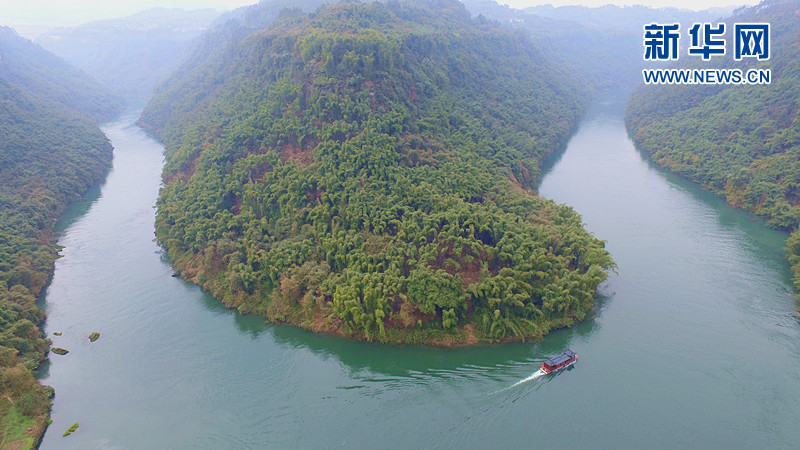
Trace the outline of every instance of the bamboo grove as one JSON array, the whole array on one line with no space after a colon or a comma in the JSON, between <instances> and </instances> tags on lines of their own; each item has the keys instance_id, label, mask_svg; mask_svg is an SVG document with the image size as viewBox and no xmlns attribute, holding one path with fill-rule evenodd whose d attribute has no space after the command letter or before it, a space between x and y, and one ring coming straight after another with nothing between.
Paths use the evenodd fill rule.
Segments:
<instances>
[{"instance_id":1,"label":"bamboo grove","mask_svg":"<svg viewBox=\"0 0 800 450\"><path fill-rule=\"evenodd\" d=\"M596 290L614 264L603 244L584 229L580 218L571 208L539 198L534 193L542 162L562 146L582 110L579 88L546 62L524 36L480 20L472 20L459 2L445 0L427 2L345 3L323 6L315 14L285 13L271 26L224 46L214 55L161 87L139 121L160 133L167 145L166 180L158 201L156 234L182 276L203 286L230 307L310 329L371 340L441 344L531 338L582 319L592 305Z\"/></svg>"},{"instance_id":2,"label":"bamboo grove","mask_svg":"<svg viewBox=\"0 0 800 450\"><path fill-rule=\"evenodd\" d=\"M79 200L89 187L103 179L111 165L112 147L93 120L104 120L119 112L122 102L87 76L69 67L61 60L21 37L9 28L0 27L0 199L0 400L0 432L4 445L15 448L34 448L47 424L53 390L36 382L34 373L49 352L50 344L40 329L46 315L37 305L37 299L51 278L58 250L53 237L53 223L69 204Z\"/></svg>"},{"instance_id":3,"label":"bamboo grove","mask_svg":"<svg viewBox=\"0 0 800 450\"><path fill-rule=\"evenodd\" d=\"M0 383L4 400L0 410L5 417L11 409L27 418L22 429L32 427L40 433L44 430L43 418L49 411L51 390L36 383L33 372L45 358L49 345L39 328L45 314L36 306L37 297L51 277L57 252L51 238L53 222L69 203L76 201L92 183L96 182L104 175L111 163L111 146L97 127L89 120L67 111L55 112L0 78L0 143L0 177L3 181L0 185ZM32 442L39 436L27 436Z\"/></svg>"}]
</instances>

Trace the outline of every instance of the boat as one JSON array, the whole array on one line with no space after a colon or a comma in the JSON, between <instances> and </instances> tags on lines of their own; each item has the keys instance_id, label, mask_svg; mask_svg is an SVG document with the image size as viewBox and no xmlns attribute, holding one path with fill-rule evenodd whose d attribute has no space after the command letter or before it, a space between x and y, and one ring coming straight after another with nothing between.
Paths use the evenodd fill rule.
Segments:
<instances>
[{"instance_id":1,"label":"boat","mask_svg":"<svg viewBox=\"0 0 800 450\"><path fill-rule=\"evenodd\" d=\"M549 359L545 360L541 367L541 371L547 374L566 368L574 364L578 360L578 355L569 348L559 355Z\"/></svg>"}]
</instances>

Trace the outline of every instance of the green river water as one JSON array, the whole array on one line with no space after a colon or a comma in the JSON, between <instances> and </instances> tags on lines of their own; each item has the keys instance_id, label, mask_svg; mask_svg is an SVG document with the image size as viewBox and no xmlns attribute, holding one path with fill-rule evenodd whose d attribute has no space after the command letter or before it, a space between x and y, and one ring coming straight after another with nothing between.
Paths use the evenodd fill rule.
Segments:
<instances>
[{"instance_id":1,"label":"green river water","mask_svg":"<svg viewBox=\"0 0 800 450\"><path fill-rule=\"evenodd\" d=\"M160 183L163 147L134 125L136 113L103 127L115 148L114 167L105 182L86 203L73 207L59 224L62 255L42 304L48 315L45 330L56 346L70 349L68 356L53 355L39 376L56 390L52 420L40 448L549 448L558 446L572 448L793 448L800 444L800 326L782 247L786 234L767 229L759 219L731 208L721 200L683 180L656 169L632 146L623 126L625 93L605 93L590 109L566 149L544 177L539 193L576 208L593 234L605 240L620 268L600 289L595 310L581 325L552 333L542 342L450 349L365 344L264 323L262 319L227 310L195 286L177 280L153 236L154 205ZM581 356L573 369L513 386L536 371L542 360L570 347ZM79 430L66 438L62 434L73 422L80 422ZM86 337L93 330L102 335L92 344Z\"/></svg>"}]
</instances>

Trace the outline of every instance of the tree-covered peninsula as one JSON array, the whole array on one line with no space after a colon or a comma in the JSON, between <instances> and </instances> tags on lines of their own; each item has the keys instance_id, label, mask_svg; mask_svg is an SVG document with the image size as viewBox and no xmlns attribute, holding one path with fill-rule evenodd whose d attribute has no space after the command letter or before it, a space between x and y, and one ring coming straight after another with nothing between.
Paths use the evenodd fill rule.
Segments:
<instances>
[{"instance_id":1,"label":"tree-covered peninsula","mask_svg":"<svg viewBox=\"0 0 800 450\"><path fill-rule=\"evenodd\" d=\"M542 161L562 147L582 110L581 93L566 75L548 63L522 33L507 31L485 20L471 18L460 2L451 0L359 4L350 2L326 5L309 15L297 10L284 13L269 26L225 43L161 87L139 121L159 133L168 147L163 187L158 202L156 234L181 276L197 283L231 307L316 331L386 342L407 342L445 345L535 337L585 318L598 287L614 264L601 242L586 231L576 211L534 195Z\"/></svg>"},{"instance_id":2,"label":"tree-covered peninsula","mask_svg":"<svg viewBox=\"0 0 800 450\"><path fill-rule=\"evenodd\" d=\"M771 0L754 7L740 10L726 20L730 27L736 23L770 23L771 41L771 58L767 61L757 61L750 57L735 63L732 55L715 58L713 67L739 68L744 71L754 68L771 69L771 83L766 85L712 85L690 86L666 85L641 85L631 96L627 113L627 127L637 146L651 155L654 162L687 178L726 198L729 203L767 218L769 226L794 231L787 242L787 253L792 266L795 288L800 290L800 234L797 230L800 223L800 47L797 40L800 35L800 0ZM729 53L733 48L733 43L728 41Z\"/></svg>"},{"instance_id":3,"label":"tree-covered peninsula","mask_svg":"<svg viewBox=\"0 0 800 450\"><path fill-rule=\"evenodd\" d=\"M20 37L9 28L0 28L0 436L3 448L34 448L48 423L52 390L36 382L33 372L46 357L50 343L40 329L45 314L36 305L37 298L51 277L58 250L52 235L53 223L68 204L81 198L88 188L102 179L111 166L112 147L94 122L111 114L122 104L87 76L73 69L64 71L67 64ZM78 80L72 87L57 84L65 80ZM113 105L103 104L105 98L113 100Z\"/></svg>"}]
</instances>

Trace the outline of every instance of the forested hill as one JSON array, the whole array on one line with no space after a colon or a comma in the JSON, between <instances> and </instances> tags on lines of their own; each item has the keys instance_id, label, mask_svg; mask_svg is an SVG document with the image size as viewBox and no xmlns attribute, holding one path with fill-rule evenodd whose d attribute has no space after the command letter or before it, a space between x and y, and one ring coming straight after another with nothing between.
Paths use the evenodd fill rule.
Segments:
<instances>
[{"instance_id":1,"label":"forested hill","mask_svg":"<svg viewBox=\"0 0 800 450\"><path fill-rule=\"evenodd\" d=\"M752 57L735 64L732 57L733 45L728 41L728 55L710 59L719 63L702 63L704 68L726 67L747 70L754 68L770 68L772 77L771 84L758 86L750 85L716 86L642 85L631 96L627 113L627 127L638 147L651 154L656 163L684 176L725 197L730 204L769 218L768 226L795 231L800 221L800 0L772 0L738 11L725 21L731 29L734 23L770 23L771 55L768 61L755 61ZM800 289L800 233L794 231L789 241L788 254L793 266L795 288Z\"/></svg>"},{"instance_id":2,"label":"forested hill","mask_svg":"<svg viewBox=\"0 0 800 450\"><path fill-rule=\"evenodd\" d=\"M0 431L4 448L33 448L47 425L52 390L37 383L32 373L46 357L50 345L40 329L45 314L36 306L37 297L52 275L57 249L52 233L53 223L68 204L79 199L89 187L102 179L111 165L112 147L92 119L99 120L115 113L120 103L105 104L107 98L90 91L99 85L90 83L86 75L65 67L64 63L6 29L0 29L0 400ZM67 84L72 81L83 84L77 87L90 90L72 89Z\"/></svg>"},{"instance_id":3,"label":"forested hill","mask_svg":"<svg viewBox=\"0 0 800 450\"><path fill-rule=\"evenodd\" d=\"M120 112L124 106L122 100L85 73L71 66L61 59L30 41L20 36L11 28L0 26L0 75L9 83L22 89L28 95L50 102L55 102L83 114L97 122L101 122L112 118Z\"/></svg>"},{"instance_id":4,"label":"forested hill","mask_svg":"<svg viewBox=\"0 0 800 450\"><path fill-rule=\"evenodd\" d=\"M391 342L457 343L539 336L583 318L593 303L596 289L613 263L602 242L590 235L573 209L541 199L533 193L541 161L563 146L582 109L581 93L564 74L547 64L525 36L472 18L457 0L329 4L310 15L297 11L285 13L270 26L226 44L221 52L169 83L170 102L156 96L140 120L162 134L167 144L165 184L158 201L157 235L181 275L201 285L229 306L318 331Z\"/></svg>"},{"instance_id":5,"label":"forested hill","mask_svg":"<svg viewBox=\"0 0 800 450\"><path fill-rule=\"evenodd\" d=\"M38 384L32 373L44 359L50 345L39 330L45 314L36 306L37 297L51 276L57 252L52 235L53 222L69 203L79 199L89 186L102 178L110 166L112 149L106 138L90 119L57 103L43 100L12 85L0 74L0 195L0 399L0 431L7 446L19 441L26 444L16 448L28 448L38 441L45 428L50 406L51 389Z\"/></svg>"},{"instance_id":6,"label":"forested hill","mask_svg":"<svg viewBox=\"0 0 800 450\"><path fill-rule=\"evenodd\" d=\"M232 57L223 53L230 51L229 47L244 39L249 35L268 26L286 9L310 13L330 0L269 0L254 5L238 8L221 15L193 44L189 55L167 80L159 85L144 112L141 123L159 133L165 130L174 130L178 128L171 125L173 120L186 117L217 85L222 83L227 69L219 66ZM167 135L161 135L164 140L169 141Z\"/></svg>"},{"instance_id":7,"label":"forested hill","mask_svg":"<svg viewBox=\"0 0 800 450\"><path fill-rule=\"evenodd\" d=\"M684 28L696 22L712 21L731 12L734 8L715 8L698 11L673 8L651 8L639 5L622 7L608 4L600 7L542 5L519 10L500 5L492 0L462 0L466 7L474 15L483 15L510 27L527 31L536 45L549 58L567 68L585 84L596 90L633 88L641 79L641 71L645 66L642 56L642 25L649 23L682 23Z\"/></svg>"}]
</instances>

